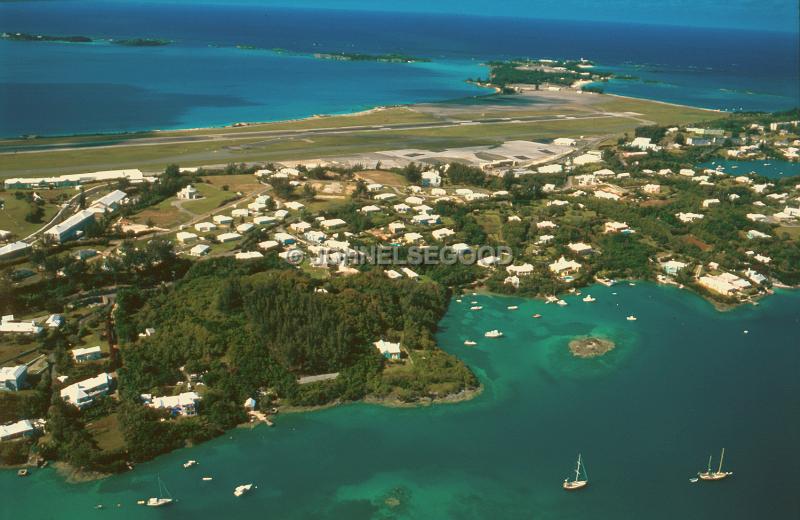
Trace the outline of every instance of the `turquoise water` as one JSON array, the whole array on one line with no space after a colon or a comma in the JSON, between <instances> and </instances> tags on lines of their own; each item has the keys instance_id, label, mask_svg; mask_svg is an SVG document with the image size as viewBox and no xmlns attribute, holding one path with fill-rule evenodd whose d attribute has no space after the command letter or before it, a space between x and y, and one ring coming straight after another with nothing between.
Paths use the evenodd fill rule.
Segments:
<instances>
[{"instance_id":1,"label":"turquoise water","mask_svg":"<svg viewBox=\"0 0 800 520\"><path fill-rule=\"evenodd\" d=\"M487 76L482 61L525 57L573 59L584 57L623 73L639 76L642 81L613 81L603 86L608 92L725 110L785 110L800 105L800 49L797 32L764 32L602 22L463 16L455 14L400 13L283 8L220 3L198 5L189 3L92 0L0 2L0 31L55 35L84 35L96 38L161 38L175 41L167 47L121 47L107 43L91 44L37 43L0 40L0 136L44 135L218 126L244 121L271 121L329 113L343 113L376 106L454 99L487 93L463 80ZM313 52L399 53L429 58L434 63L413 65L366 62L336 62L309 58ZM281 48L307 54L303 56L235 50L240 43L266 49Z\"/></svg>"},{"instance_id":2,"label":"turquoise water","mask_svg":"<svg viewBox=\"0 0 800 520\"><path fill-rule=\"evenodd\" d=\"M697 168L708 168L715 169L719 166L722 166L725 173L736 176L754 173L773 179L780 179L786 177L791 177L800 175L800 162L791 162L783 160L774 160L774 159L754 161L746 161L724 160L719 159L714 161L699 164Z\"/></svg>"},{"instance_id":3,"label":"turquoise water","mask_svg":"<svg viewBox=\"0 0 800 520\"><path fill-rule=\"evenodd\" d=\"M722 314L688 291L641 284L589 288L598 301L590 305L571 295L565 308L534 301L480 295L483 311L469 311L471 296L452 303L437 337L443 347L469 362L486 386L483 394L470 402L416 409L392 409L358 403L316 412L279 417L274 428L241 429L203 445L164 456L131 472L96 483L67 485L51 470L42 470L23 480L8 472L0 472L0 517L45 519L124 518L284 518L561 519L702 519L714 516L731 519L776 518L797 518L800 510L797 443L800 439L800 356L796 335L800 322L800 292L781 292L756 307L747 306ZM588 334L601 335L617 341L617 348L600 359L574 359L566 349L571 337ZM688 479L725 446L727 468L736 474L725 482L690 484ZM560 487L580 450L585 458L591 485L579 493L567 494ZM180 502L160 511L135 506L135 500L157 493L157 473ZM259 488L239 500L231 494L236 485L253 481ZM498 340L483 339L483 331L499 327L507 336ZM180 464L190 458L199 460L199 466L185 471ZM464 347L464 339L476 339L478 347ZM388 506L386 498L396 498L400 505ZM624 320L630 313L639 317L635 323ZM214 476L213 482L201 482L203 474ZM103 511L92 510L97 503L106 504Z\"/></svg>"}]
</instances>

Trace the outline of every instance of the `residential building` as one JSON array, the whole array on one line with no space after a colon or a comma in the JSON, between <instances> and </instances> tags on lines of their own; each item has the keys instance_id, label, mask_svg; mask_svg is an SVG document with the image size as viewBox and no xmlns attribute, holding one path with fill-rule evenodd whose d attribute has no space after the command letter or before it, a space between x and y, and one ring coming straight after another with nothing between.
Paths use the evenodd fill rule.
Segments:
<instances>
[{"instance_id":1,"label":"residential building","mask_svg":"<svg viewBox=\"0 0 800 520\"><path fill-rule=\"evenodd\" d=\"M102 356L102 351L100 346L93 347L81 348L73 349L71 352L73 358L76 363L81 363L94 360L100 359Z\"/></svg>"},{"instance_id":2,"label":"residential building","mask_svg":"<svg viewBox=\"0 0 800 520\"><path fill-rule=\"evenodd\" d=\"M68 386L64 388L60 391L60 395L67 403L83 409L93 404L95 398L108 393L113 380L110 374L106 373L102 373L97 376Z\"/></svg>"},{"instance_id":3,"label":"residential building","mask_svg":"<svg viewBox=\"0 0 800 520\"><path fill-rule=\"evenodd\" d=\"M4 315L0 320L0 333L27 334L39 334L44 328L33 321L26 321L16 320L14 315Z\"/></svg>"},{"instance_id":4,"label":"residential building","mask_svg":"<svg viewBox=\"0 0 800 520\"><path fill-rule=\"evenodd\" d=\"M388 359L394 359L396 360L401 358L401 352L400 343L394 343L386 341L382 339L373 343L374 345L383 356Z\"/></svg>"},{"instance_id":5,"label":"residential building","mask_svg":"<svg viewBox=\"0 0 800 520\"><path fill-rule=\"evenodd\" d=\"M180 415L181 416L194 416L198 413L196 412L197 404L202 398L196 392L184 392L178 395L172 396L152 397L147 395L143 395L146 405L152 408L157 409L168 410L172 416Z\"/></svg>"},{"instance_id":6,"label":"residential building","mask_svg":"<svg viewBox=\"0 0 800 520\"><path fill-rule=\"evenodd\" d=\"M18 365L16 366L8 366L0 368L0 391L18 391L25 386L27 375L27 365Z\"/></svg>"}]
</instances>

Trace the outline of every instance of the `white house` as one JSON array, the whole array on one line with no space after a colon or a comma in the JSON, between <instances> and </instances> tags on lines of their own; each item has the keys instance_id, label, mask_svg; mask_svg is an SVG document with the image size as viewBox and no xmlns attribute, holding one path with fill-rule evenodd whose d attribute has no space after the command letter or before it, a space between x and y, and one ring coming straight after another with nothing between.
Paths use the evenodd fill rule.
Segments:
<instances>
[{"instance_id":1,"label":"white house","mask_svg":"<svg viewBox=\"0 0 800 520\"><path fill-rule=\"evenodd\" d=\"M604 224L604 233L618 233L628 231L630 230L629 226L623 222L609 221Z\"/></svg>"},{"instance_id":2,"label":"white house","mask_svg":"<svg viewBox=\"0 0 800 520\"><path fill-rule=\"evenodd\" d=\"M24 321L16 320L13 315L4 315L0 320L0 333L31 334L39 334L44 328L33 321Z\"/></svg>"},{"instance_id":3,"label":"white house","mask_svg":"<svg viewBox=\"0 0 800 520\"><path fill-rule=\"evenodd\" d=\"M85 408L93 404L95 397L108 394L113 378L107 373L102 373L97 376L68 386L61 390L60 395L68 404L71 404L81 409Z\"/></svg>"},{"instance_id":4,"label":"white house","mask_svg":"<svg viewBox=\"0 0 800 520\"><path fill-rule=\"evenodd\" d=\"M529 263L525 263L519 266L515 265L510 265L506 267L506 270L509 275L513 275L518 277L531 275L534 271L534 267Z\"/></svg>"},{"instance_id":5,"label":"white house","mask_svg":"<svg viewBox=\"0 0 800 520\"><path fill-rule=\"evenodd\" d=\"M102 351L100 346L95 346L93 347L81 348L73 349L71 352L73 358L76 363L81 363L98 359L102 358Z\"/></svg>"},{"instance_id":6,"label":"white house","mask_svg":"<svg viewBox=\"0 0 800 520\"><path fill-rule=\"evenodd\" d=\"M234 255L236 260L249 260L254 259L263 258L263 254L257 251L250 251L248 252L238 252Z\"/></svg>"},{"instance_id":7,"label":"white house","mask_svg":"<svg viewBox=\"0 0 800 520\"><path fill-rule=\"evenodd\" d=\"M449 228L441 228L433 231L432 234L433 238L437 240L441 240L455 234L455 231Z\"/></svg>"},{"instance_id":8,"label":"white house","mask_svg":"<svg viewBox=\"0 0 800 520\"><path fill-rule=\"evenodd\" d=\"M243 236L238 233L234 232L229 232L227 233L223 233L217 236L216 238L218 242L223 243L234 241L239 239Z\"/></svg>"},{"instance_id":9,"label":"white house","mask_svg":"<svg viewBox=\"0 0 800 520\"><path fill-rule=\"evenodd\" d=\"M195 200L201 198L201 194L191 184L186 186L177 193L177 198L183 200Z\"/></svg>"},{"instance_id":10,"label":"white house","mask_svg":"<svg viewBox=\"0 0 800 520\"><path fill-rule=\"evenodd\" d=\"M190 255L198 257L207 255L210 251L210 246L203 244L198 244L191 248L189 252Z\"/></svg>"},{"instance_id":11,"label":"white house","mask_svg":"<svg viewBox=\"0 0 800 520\"><path fill-rule=\"evenodd\" d=\"M298 211L305 207L302 203L294 201L290 201L285 203L284 202L284 207L288 208L289 210Z\"/></svg>"},{"instance_id":12,"label":"white house","mask_svg":"<svg viewBox=\"0 0 800 520\"><path fill-rule=\"evenodd\" d=\"M311 228L312 226L310 223L301 221L290 224L289 226L291 230L299 233L303 233Z\"/></svg>"},{"instance_id":13,"label":"white house","mask_svg":"<svg viewBox=\"0 0 800 520\"><path fill-rule=\"evenodd\" d=\"M363 207L358 210L362 213L366 214L378 212L380 211L380 207L373 205L368 205Z\"/></svg>"},{"instance_id":14,"label":"white house","mask_svg":"<svg viewBox=\"0 0 800 520\"><path fill-rule=\"evenodd\" d=\"M704 219L704 215L687 212L688 213L681 212L676 214L676 216L681 222L688 223L694 222L696 220Z\"/></svg>"},{"instance_id":15,"label":"white house","mask_svg":"<svg viewBox=\"0 0 800 520\"><path fill-rule=\"evenodd\" d=\"M233 222L233 217L226 215L216 215L212 217L212 219L217 225L228 225Z\"/></svg>"},{"instance_id":16,"label":"white house","mask_svg":"<svg viewBox=\"0 0 800 520\"><path fill-rule=\"evenodd\" d=\"M179 243L184 244L189 244L195 241L198 237L198 235L190 232L181 231L176 234L176 239Z\"/></svg>"},{"instance_id":17,"label":"white house","mask_svg":"<svg viewBox=\"0 0 800 520\"><path fill-rule=\"evenodd\" d=\"M333 219L327 219L320 221L320 226L326 229L333 229L347 225L345 221L339 218L335 218Z\"/></svg>"},{"instance_id":18,"label":"white house","mask_svg":"<svg viewBox=\"0 0 800 520\"><path fill-rule=\"evenodd\" d=\"M560 164L551 164L537 167L537 172L544 174L550 174L561 173L563 170L563 166Z\"/></svg>"},{"instance_id":19,"label":"white house","mask_svg":"<svg viewBox=\"0 0 800 520\"><path fill-rule=\"evenodd\" d=\"M231 211L231 217L236 218L244 218L249 216L250 215L250 211L248 209L244 208L238 208Z\"/></svg>"},{"instance_id":20,"label":"white house","mask_svg":"<svg viewBox=\"0 0 800 520\"><path fill-rule=\"evenodd\" d=\"M432 170L421 173L421 182L422 186L429 187L437 187L441 185L441 177L439 173L433 170Z\"/></svg>"},{"instance_id":21,"label":"white house","mask_svg":"<svg viewBox=\"0 0 800 520\"><path fill-rule=\"evenodd\" d=\"M410 206L404 203L400 203L393 206L393 210L398 213L407 213L411 208Z\"/></svg>"},{"instance_id":22,"label":"white house","mask_svg":"<svg viewBox=\"0 0 800 520\"><path fill-rule=\"evenodd\" d=\"M670 275L676 275L678 272L687 267L688 264L686 263L674 260L670 260L663 263L662 268L664 272Z\"/></svg>"},{"instance_id":23,"label":"white house","mask_svg":"<svg viewBox=\"0 0 800 520\"><path fill-rule=\"evenodd\" d=\"M251 223L244 223L240 224L235 228L238 233L242 234L246 233L251 230L254 229L255 225Z\"/></svg>"},{"instance_id":24,"label":"white house","mask_svg":"<svg viewBox=\"0 0 800 520\"><path fill-rule=\"evenodd\" d=\"M581 264L573 260L567 260L563 255L559 259L549 265L550 271L554 273L559 275L564 274L575 273L581 269Z\"/></svg>"},{"instance_id":25,"label":"white house","mask_svg":"<svg viewBox=\"0 0 800 520\"><path fill-rule=\"evenodd\" d=\"M569 243L567 246L570 250L577 254L588 254L592 252L592 248L591 245L581 242L576 243Z\"/></svg>"},{"instance_id":26,"label":"white house","mask_svg":"<svg viewBox=\"0 0 800 520\"><path fill-rule=\"evenodd\" d=\"M403 240L407 243L412 243L420 241L423 238L421 234L414 232L404 233Z\"/></svg>"},{"instance_id":27,"label":"white house","mask_svg":"<svg viewBox=\"0 0 800 520\"><path fill-rule=\"evenodd\" d=\"M274 239L283 245L288 245L296 243L296 238L292 235L283 232L279 232L274 234Z\"/></svg>"},{"instance_id":28,"label":"white house","mask_svg":"<svg viewBox=\"0 0 800 520\"><path fill-rule=\"evenodd\" d=\"M0 391L19 391L24 386L27 375L27 365L19 365L11 367L9 366L0 368Z\"/></svg>"},{"instance_id":29,"label":"white house","mask_svg":"<svg viewBox=\"0 0 800 520\"><path fill-rule=\"evenodd\" d=\"M6 425L0 425L0 441L6 441L33 435L37 429L34 425L33 422L27 419L25 419Z\"/></svg>"},{"instance_id":30,"label":"white house","mask_svg":"<svg viewBox=\"0 0 800 520\"><path fill-rule=\"evenodd\" d=\"M702 286L710 290L726 296L731 296L752 285L747 281L742 279L737 276L730 273L723 273L719 275L709 275L703 276L698 279L698 283Z\"/></svg>"},{"instance_id":31,"label":"white house","mask_svg":"<svg viewBox=\"0 0 800 520\"><path fill-rule=\"evenodd\" d=\"M268 241L263 241L258 244L259 249L266 251L279 247L279 243L277 241L273 240L266 240Z\"/></svg>"},{"instance_id":32,"label":"white house","mask_svg":"<svg viewBox=\"0 0 800 520\"><path fill-rule=\"evenodd\" d=\"M194 225L195 230L205 233L215 230L218 226L216 224L209 222L201 222Z\"/></svg>"},{"instance_id":33,"label":"white house","mask_svg":"<svg viewBox=\"0 0 800 520\"><path fill-rule=\"evenodd\" d=\"M395 234L405 229L405 224L402 222L396 221L398 222L393 222L388 225L388 230L393 234Z\"/></svg>"},{"instance_id":34,"label":"white house","mask_svg":"<svg viewBox=\"0 0 800 520\"><path fill-rule=\"evenodd\" d=\"M172 415L191 416L195 416L197 403L203 398L194 392L184 392L176 396L148 397L144 396L146 405L152 408L169 410Z\"/></svg>"},{"instance_id":35,"label":"white house","mask_svg":"<svg viewBox=\"0 0 800 520\"><path fill-rule=\"evenodd\" d=\"M373 343L374 345L382 355L388 359L400 359L401 353L400 343L394 343L386 341L382 339Z\"/></svg>"},{"instance_id":36,"label":"white house","mask_svg":"<svg viewBox=\"0 0 800 520\"><path fill-rule=\"evenodd\" d=\"M661 190L661 186L657 184L646 184L642 187L642 191L645 193L655 195L655 194L659 194Z\"/></svg>"}]
</instances>

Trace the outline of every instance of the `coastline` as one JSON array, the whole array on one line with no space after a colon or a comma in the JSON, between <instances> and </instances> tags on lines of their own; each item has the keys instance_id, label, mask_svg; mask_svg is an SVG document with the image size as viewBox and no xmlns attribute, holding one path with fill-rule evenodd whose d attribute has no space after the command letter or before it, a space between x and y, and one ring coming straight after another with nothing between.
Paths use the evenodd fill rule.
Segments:
<instances>
[{"instance_id":1,"label":"coastline","mask_svg":"<svg viewBox=\"0 0 800 520\"><path fill-rule=\"evenodd\" d=\"M232 122L216 125L176 128L157 128L132 131L58 134L45 134L37 135L31 140L40 139L59 139L96 137L113 138L134 137L141 134L157 134L149 137L158 137L163 134L171 133L196 132L204 132L218 130L225 130L275 124L299 123L337 117L356 117L378 113L392 109L403 108L413 108L422 105L446 104L464 99L487 98L502 94L502 90L497 86L485 84L480 84L467 80L463 80L467 83L475 85L492 91L471 96L446 99L436 101L379 105L361 110L315 114L307 116L292 118L261 121L246 121ZM628 96L603 92L592 94L598 96L607 96L626 100L645 101L678 108L706 111L710 113L718 114L727 112L723 110L657 100L650 98ZM0 142L30 139L22 136L0 136Z\"/></svg>"}]
</instances>

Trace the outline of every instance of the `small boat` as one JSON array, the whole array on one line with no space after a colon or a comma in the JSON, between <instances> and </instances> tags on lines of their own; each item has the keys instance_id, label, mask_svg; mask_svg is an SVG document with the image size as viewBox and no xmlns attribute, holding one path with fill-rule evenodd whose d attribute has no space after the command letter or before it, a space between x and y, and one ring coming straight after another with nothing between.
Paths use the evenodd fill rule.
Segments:
<instances>
[{"instance_id":1,"label":"small boat","mask_svg":"<svg viewBox=\"0 0 800 520\"><path fill-rule=\"evenodd\" d=\"M457 304L458 303L460 303L463 301L460 299L456 299Z\"/></svg>"},{"instance_id":2,"label":"small boat","mask_svg":"<svg viewBox=\"0 0 800 520\"><path fill-rule=\"evenodd\" d=\"M158 476L159 492L159 497L154 497L148 498L145 505L149 507L160 507L165 506L170 504L174 501L171 495L166 487Z\"/></svg>"},{"instance_id":3,"label":"small boat","mask_svg":"<svg viewBox=\"0 0 800 520\"><path fill-rule=\"evenodd\" d=\"M95 505L94 509L95 509L99 510L104 508L105 507L101 504L96 504L98 505Z\"/></svg>"},{"instance_id":4,"label":"small boat","mask_svg":"<svg viewBox=\"0 0 800 520\"><path fill-rule=\"evenodd\" d=\"M566 306L568 305L567 302L562 299L561 299L556 302L558 306Z\"/></svg>"},{"instance_id":5,"label":"small boat","mask_svg":"<svg viewBox=\"0 0 800 520\"><path fill-rule=\"evenodd\" d=\"M503 336L502 332L496 329L488 331L484 334L485 337L490 338L499 338Z\"/></svg>"},{"instance_id":6,"label":"small boat","mask_svg":"<svg viewBox=\"0 0 800 520\"><path fill-rule=\"evenodd\" d=\"M576 467L574 479L570 481L567 477L562 484L563 489L570 491L580 489L588 485L588 477L585 468L582 464L582 458L579 453ZM583 474L580 473L583 468Z\"/></svg>"},{"instance_id":7,"label":"small boat","mask_svg":"<svg viewBox=\"0 0 800 520\"><path fill-rule=\"evenodd\" d=\"M206 476L201 478L202 481L212 481L214 477Z\"/></svg>"},{"instance_id":8,"label":"small boat","mask_svg":"<svg viewBox=\"0 0 800 520\"><path fill-rule=\"evenodd\" d=\"M146 501L144 500L137 500L137 504L140 505L145 505L146 503Z\"/></svg>"},{"instance_id":9,"label":"small boat","mask_svg":"<svg viewBox=\"0 0 800 520\"><path fill-rule=\"evenodd\" d=\"M538 319L542 317L542 315L537 313L538 314L535 314L531 317Z\"/></svg>"},{"instance_id":10,"label":"small boat","mask_svg":"<svg viewBox=\"0 0 800 520\"><path fill-rule=\"evenodd\" d=\"M636 285L634 282L629 282L629 284L628 285L632 287Z\"/></svg>"},{"instance_id":11,"label":"small boat","mask_svg":"<svg viewBox=\"0 0 800 520\"><path fill-rule=\"evenodd\" d=\"M699 472L698 476L700 480L709 481L715 481L724 479L733 474L733 472L726 472L722 471L722 467L724 458L724 448L722 448L721 455L719 465L717 471L711 472L711 466L712 456L709 456L708 466L706 472Z\"/></svg>"},{"instance_id":12,"label":"small boat","mask_svg":"<svg viewBox=\"0 0 800 520\"><path fill-rule=\"evenodd\" d=\"M240 497L247 493L253 488L253 484L249 482L249 484L240 485L235 488L233 494L238 497Z\"/></svg>"},{"instance_id":13,"label":"small boat","mask_svg":"<svg viewBox=\"0 0 800 520\"><path fill-rule=\"evenodd\" d=\"M519 307L515 305L511 305L513 306L508 306L507 309L510 310L517 310Z\"/></svg>"},{"instance_id":14,"label":"small boat","mask_svg":"<svg viewBox=\"0 0 800 520\"><path fill-rule=\"evenodd\" d=\"M471 309L469 310L473 310L475 311L480 310L484 307L480 306L473 306L469 308Z\"/></svg>"},{"instance_id":15,"label":"small boat","mask_svg":"<svg viewBox=\"0 0 800 520\"><path fill-rule=\"evenodd\" d=\"M695 477L691 478L689 478L689 482L694 483L698 482L699 480L699 478Z\"/></svg>"},{"instance_id":16,"label":"small boat","mask_svg":"<svg viewBox=\"0 0 800 520\"><path fill-rule=\"evenodd\" d=\"M471 301L470 303L473 305L477 304L479 302L477 301Z\"/></svg>"},{"instance_id":17,"label":"small boat","mask_svg":"<svg viewBox=\"0 0 800 520\"><path fill-rule=\"evenodd\" d=\"M596 300L596 298L595 298L590 295L586 295L581 301L589 303L597 301Z\"/></svg>"},{"instance_id":18,"label":"small boat","mask_svg":"<svg viewBox=\"0 0 800 520\"><path fill-rule=\"evenodd\" d=\"M188 469L198 464L196 460L188 460L187 462L183 464L183 467Z\"/></svg>"},{"instance_id":19,"label":"small boat","mask_svg":"<svg viewBox=\"0 0 800 520\"><path fill-rule=\"evenodd\" d=\"M547 295L545 304L555 303L559 301L555 296L548 296Z\"/></svg>"},{"instance_id":20,"label":"small boat","mask_svg":"<svg viewBox=\"0 0 800 520\"><path fill-rule=\"evenodd\" d=\"M637 317L633 315L630 315L626 317L627 322L628 321L637 321Z\"/></svg>"},{"instance_id":21,"label":"small boat","mask_svg":"<svg viewBox=\"0 0 800 520\"><path fill-rule=\"evenodd\" d=\"M30 473L29 473L28 469L20 469L19 471L18 469L17 476L20 477L25 477L29 476Z\"/></svg>"},{"instance_id":22,"label":"small boat","mask_svg":"<svg viewBox=\"0 0 800 520\"><path fill-rule=\"evenodd\" d=\"M474 341L469 340L465 340L464 343L464 345L469 346L474 346L478 344Z\"/></svg>"}]
</instances>

